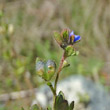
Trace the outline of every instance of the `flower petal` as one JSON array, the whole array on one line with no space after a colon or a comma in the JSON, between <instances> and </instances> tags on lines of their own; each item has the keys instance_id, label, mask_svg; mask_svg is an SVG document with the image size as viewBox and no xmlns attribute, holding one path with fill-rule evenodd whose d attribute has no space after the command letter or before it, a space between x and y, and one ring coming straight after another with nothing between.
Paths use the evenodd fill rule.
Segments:
<instances>
[{"instance_id":1,"label":"flower petal","mask_svg":"<svg viewBox=\"0 0 110 110\"><path fill-rule=\"evenodd\" d=\"M81 40L81 37L79 35L75 35L74 39L74 43L77 42Z\"/></svg>"},{"instance_id":2,"label":"flower petal","mask_svg":"<svg viewBox=\"0 0 110 110\"><path fill-rule=\"evenodd\" d=\"M70 38L73 34L74 36L74 31L72 31L69 35Z\"/></svg>"}]
</instances>

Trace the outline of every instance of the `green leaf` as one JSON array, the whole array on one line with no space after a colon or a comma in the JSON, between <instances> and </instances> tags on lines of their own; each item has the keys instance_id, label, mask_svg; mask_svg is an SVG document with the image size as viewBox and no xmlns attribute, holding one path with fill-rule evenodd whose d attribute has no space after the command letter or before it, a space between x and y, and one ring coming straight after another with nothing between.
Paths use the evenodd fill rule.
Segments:
<instances>
[{"instance_id":1,"label":"green leaf","mask_svg":"<svg viewBox=\"0 0 110 110\"><path fill-rule=\"evenodd\" d=\"M56 98L56 106L61 104L63 101L64 99L62 94L61 96L60 92Z\"/></svg>"},{"instance_id":2,"label":"green leaf","mask_svg":"<svg viewBox=\"0 0 110 110\"><path fill-rule=\"evenodd\" d=\"M70 105L69 110L73 110L74 106L74 101L72 101Z\"/></svg>"},{"instance_id":3,"label":"green leaf","mask_svg":"<svg viewBox=\"0 0 110 110\"><path fill-rule=\"evenodd\" d=\"M59 93L59 97L60 96L64 97L62 98L65 99L64 94L61 90Z\"/></svg>"},{"instance_id":4,"label":"green leaf","mask_svg":"<svg viewBox=\"0 0 110 110\"><path fill-rule=\"evenodd\" d=\"M54 37L58 44L61 45L63 41L63 39L61 37L60 33L56 32L54 32Z\"/></svg>"},{"instance_id":5,"label":"green leaf","mask_svg":"<svg viewBox=\"0 0 110 110\"><path fill-rule=\"evenodd\" d=\"M41 110L37 104L34 104L31 108L31 110Z\"/></svg>"},{"instance_id":6,"label":"green leaf","mask_svg":"<svg viewBox=\"0 0 110 110\"><path fill-rule=\"evenodd\" d=\"M63 102L59 105L58 110L68 110L69 107L68 104L67 100L63 100Z\"/></svg>"},{"instance_id":7,"label":"green leaf","mask_svg":"<svg viewBox=\"0 0 110 110\"><path fill-rule=\"evenodd\" d=\"M67 100L65 100L64 95L62 91L60 91L56 98L55 103L55 110L68 110L69 107L68 104Z\"/></svg>"}]
</instances>

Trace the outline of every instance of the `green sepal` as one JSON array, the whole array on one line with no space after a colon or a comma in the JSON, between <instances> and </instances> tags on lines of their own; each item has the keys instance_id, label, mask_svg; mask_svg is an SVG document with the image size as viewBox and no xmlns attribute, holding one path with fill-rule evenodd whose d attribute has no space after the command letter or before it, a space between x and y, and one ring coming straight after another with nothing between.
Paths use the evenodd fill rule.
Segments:
<instances>
[{"instance_id":1,"label":"green sepal","mask_svg":"<svg viewBox=\"0 0 110 110\"><path fill-rule=\"evenodd\" d=\"M68 29L64 29L61 33L61 37L63 38L63 42L68 42L69 36L69 30Z\"/></svg>"},{"instance_id":2,"label":"green sepal","mask_svg":"<svg viewBox=\"0 0 110 110\"><path fill-rule=\"evenodd\" d=\"M54 37L58 44L61 45L63 42L63 40L60 34L61 33L55 32L54 33Z\"/></svg>"},{"instance_id":3,"label":"green sepal","mask_svg":"<svg viewBox=\"0 0 110 110\"><path fill-rule=\"evenodd\" d=\"M72 45L68 45L65 49L65 57L69 57L70 56L75 55L75 51Z\"/></svg>"},{"instance_id":4,"label":"green sepal","mask_svg":"<svg viewBox=\"0 0 110 110\"><path fill-rule=\"evenodd\" d=\"M79 55L79 51L75 51L73 55L75 56Z\"/></svg>"},{"instance_id":5,"label":"green sepal","mask_svg":"<svg viewBox=\"0 0 110 110\"><path fill-rule=\"evenodd\" d=\"M75 51L74 47L72 45L68 45L65 49L65 57L73 56L77 56L79 53L79 51Z\"/></svg>"}]
</instances>

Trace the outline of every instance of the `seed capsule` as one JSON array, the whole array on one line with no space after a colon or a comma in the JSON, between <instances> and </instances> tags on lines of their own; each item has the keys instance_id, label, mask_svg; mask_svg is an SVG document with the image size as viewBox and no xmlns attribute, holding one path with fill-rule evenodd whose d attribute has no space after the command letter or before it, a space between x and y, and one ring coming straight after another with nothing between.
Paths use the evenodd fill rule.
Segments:
<instances>
[{"instance_id":1,"label":"seed capsule","mask_svg":"<svg viewBox=\"0 0 110 110\"><path fill-rule=\"evenodd\" d=\"M49 59L46 63L46 76L45 76L47 80L50 80L53 76L55 73L56 69L56 65L54 61L50 60Z\"/></svg>"},{"instance_id":2,"label":"seed capsule","mask_svg":"<svg viewBox=\"0 0 110 110\"><path fill-rule=\"evenodd\" d=\"M36 59L36 70L37 74L41 77L46 81L52 80L51 79L55 73L56 69L56 65L54 61L50 60L49 60L46 62L41 61L40 59Z\"/></svg>"},{"instance_id":3,"label":"seed capsule","mask_svg":"<svg viewBox=\"0 0 110 110\"><path fill-rule=\"evenodd\" d=\"M44 73L44 62L40 61L39 60L36 64L36 71L39 76L42 76Z\"/></svg>"}]
</instances>

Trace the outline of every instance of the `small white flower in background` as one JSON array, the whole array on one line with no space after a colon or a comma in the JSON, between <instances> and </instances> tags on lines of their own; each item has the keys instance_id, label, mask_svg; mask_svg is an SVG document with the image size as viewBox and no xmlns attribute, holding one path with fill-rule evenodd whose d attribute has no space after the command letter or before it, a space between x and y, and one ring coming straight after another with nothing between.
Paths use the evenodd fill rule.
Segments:
<instances>
[{"instance_id":1,"label":"small white flower in background","mask_svg":"<svg viewBox=\"0 0 110 110\"><path fill-rule=\"evenodd\" d=\"M14 28L13 24L9 24L8 27L8 34L11 35L14 33Z\"/></svg>"}]
</instances>

